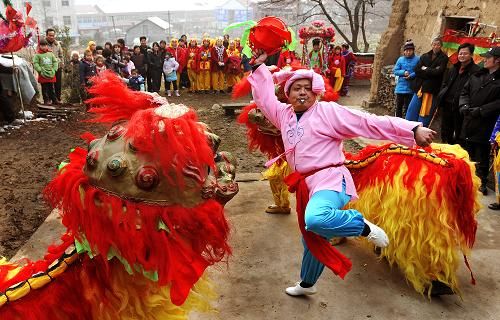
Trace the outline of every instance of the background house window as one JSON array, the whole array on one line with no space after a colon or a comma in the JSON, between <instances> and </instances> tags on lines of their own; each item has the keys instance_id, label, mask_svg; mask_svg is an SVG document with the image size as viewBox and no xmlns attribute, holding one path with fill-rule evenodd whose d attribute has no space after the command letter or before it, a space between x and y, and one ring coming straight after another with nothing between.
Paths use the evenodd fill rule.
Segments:
<instances>
[{"instance_id":1,"label":"background house window","mask_svg":"<svg viewBox=\"0 0 500 320\"><path fill-rule=\"evenodd\" d=\"M63 24L66 25L71 25L71 16L63 16Z\"/></svg>"},{"instance_id":2,"label":"background house window","mask_svg":"<svg viewBox=\"0 0 500 320\"><path fill-rule=\"evenodd\" d=\"M54 26L54 18L52 17L46 17L45 20L46 27L50 27Z\"/></svg>"},{"instance_id":3,"label":"background house window","mask_svg":"<svg viewBox=\"0 0 500 320\"><path fill-rule=\"evenodd\" d=\"M69 6L69 0L62 0L62 6Z\"/></svg>"},{"instance_id":4,"label":"background house window","mask_svg":"<svg viewBox=\"0 0 500 320\"><path fill-rule=\"evenodd\" d=\"M43 7L51 7L51 1L49 0L43 0L42 3Z\"/></svg>"}]
</instances>

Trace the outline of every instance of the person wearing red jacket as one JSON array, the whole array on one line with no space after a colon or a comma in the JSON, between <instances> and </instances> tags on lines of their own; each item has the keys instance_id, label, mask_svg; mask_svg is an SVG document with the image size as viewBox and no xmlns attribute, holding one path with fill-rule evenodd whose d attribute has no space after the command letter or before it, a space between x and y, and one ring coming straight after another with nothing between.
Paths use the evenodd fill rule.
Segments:
<instances>
[{"instance_id":1,"label":"person wearing red jacket","mask_svg":"<svg viewBox=\"0 0 500 320\"><path fill-rule=\"evenodd\" d=\"M339 92L342 86L343 81L345 74L345 60L341 53L342 49L340 46L335 46L334 50L331 53L328 60L328 65L330 73L330 79L332 87L335 92Z\"/></svg>"},{"instance_id":2,"label":"person wearing red jacket","mask_svg":"<svg viewBox=\"0 0 500 320\"><path fill-rule=\"evenodd\" d=\"M176 38L172 38L170 42L170 46L166 48L166 51L170 53L175 60L179 63L179 67L177 71L177 84L178 88L180 88L179 84L180 80L180 76L187 63L187 56L186 49L179 46L178 44L178 40ZM170 88L165 88L166 90L170 90Z\"/></svg>"},{"instance_id":3,"label":"person wearing red jacket","mask_svg":"<svg viewBox=\"0 0 500 320\"><path fill-rule=\"evenodd\" d=\"M187 49L187 62L186 67L190 85L188 92L195 93L193 92L198 92L199 88L198 79L198 69L199 65L197 63L197 58L199 50L196 38L192 38L189 42Z\"/></svg>"},{"instance_id":4,"label":"person wearing red jacket","mask_svg":"<svg viewBox=\"0 0 500 320\"><path fill-rule=\"evenodd\" d=\"M224 73L226 62L227 64L228 56L225 48L223 45L223 38L217 38L215 45L211 50L211 60L212 84L214 92L215 93L219 92L224 94L225 84L225 73Z\"/></svg>"},{"instance_id":5,"label":"person wearing red jacket","mask_svg":"<svg viewBox=\"0 0 500 320\"><path fill-rule=\"evenodd\" d=\"M197 81L198 85L198 89L201 92L209 93L211 84L210 78L211 74L211 57L210 38L204 38L202 42L202 46L199 47L196 57Z\"/></svg>"},{"instance_id":6,"label":"person wearing red jacket","mask_svg":"<svg viewBox=\"0 0 500 320\"><path fill-rule=\"evenodd\" d=\"M343 96L348 96L349 86L350 79L351 79L354 74L354 68L357 60L355 56L352 51L349 50L349 46L347 43L343 43L345 44L342 44L342 53L341 53L344 58L345 62L345 69L346 69L343 83L341 89L340 95Z\"/></svg>"},{"instance_id":7,"label":"person wearing red jacket","mask_svg":"<svg viewBox=\"0 0 500 320\"><path fill-rule=\"evenodd\" d=\"M227 89L228 93L232 92L233 86L240 81L241 69L241 64L242 60L240 51L236 48L235 41L231 40L226 51L228 58L226 65L226 79L228 88Z\"/></svg>"}]
</instances>

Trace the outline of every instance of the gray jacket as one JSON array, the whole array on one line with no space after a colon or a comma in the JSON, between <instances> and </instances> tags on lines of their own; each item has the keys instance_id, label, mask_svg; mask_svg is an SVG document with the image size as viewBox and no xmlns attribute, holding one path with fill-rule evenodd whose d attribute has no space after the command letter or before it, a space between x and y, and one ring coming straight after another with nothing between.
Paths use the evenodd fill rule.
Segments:
<instances>
[{"instance_id":1,"label":"gray jacket","mask_svg":"<svg viewBox=\"0 0 500 320\"><path fill-rule=\"evenodd\" d=\"M54 43L49 43L48 45L51 50L56 57L58 61L58 66L59 69L63 67L64 62L63 49L59 41L55 40L54 39Z\"/></svg>"}]
</instances>

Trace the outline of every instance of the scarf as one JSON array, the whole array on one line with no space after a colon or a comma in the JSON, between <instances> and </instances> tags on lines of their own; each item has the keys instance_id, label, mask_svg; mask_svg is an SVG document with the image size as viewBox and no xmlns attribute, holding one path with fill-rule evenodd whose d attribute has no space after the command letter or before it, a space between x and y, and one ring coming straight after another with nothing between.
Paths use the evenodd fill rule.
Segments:
<instances>
[{"instance_id":1,"label":"scarf","mask_svg":"<svg viewBox=\"0 0 500 320\"><path fill-rule=\"evenodd\" d=\"M218 58L218 61L223 62L223 59L225 47L223 46L217 46L215 47Z\"/></svg>"}]
</instances>

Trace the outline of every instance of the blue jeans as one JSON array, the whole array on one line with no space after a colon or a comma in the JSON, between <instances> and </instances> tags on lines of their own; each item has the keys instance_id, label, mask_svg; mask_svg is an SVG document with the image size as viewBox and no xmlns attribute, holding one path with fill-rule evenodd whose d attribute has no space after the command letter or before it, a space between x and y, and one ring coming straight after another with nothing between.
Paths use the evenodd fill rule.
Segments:
<instances>
[{"instance_id":1,"label":"blue jeans","mask_svg":"<svg viewBox=\"0 0 500 320\"><path fill-rule=\"evenodd\" d=\"M428 127L429 124L436 109L438 100L436 96L433 96L431 109L429 115L423 117L419 115L422 102L422 98L418 98L417 94L414 94L408 107L406 114L406 120L422 122L424 127Z\"/></svg>"},{"instance_id":2,"label":"blue jeans","mask_svg":"<svg viewBox=\"0 0 500 320\"><path fill-rule=\"evenodd\" d=\"M350 196L345 193L345 181L343 184L343 191L339 192L330 190L321 190L314 193L306 206L305 218L306 230L313 232L327 239L335 237L339 237L360 236L364 228L364 219L360 212L353 209L341 210L350 200ZM309 250L304 240L302 239L304 250L301 269L301 277L302 281L312 284L316 283L324 269L324 265L315 258Z\"/></svg>"}]
</instances>

